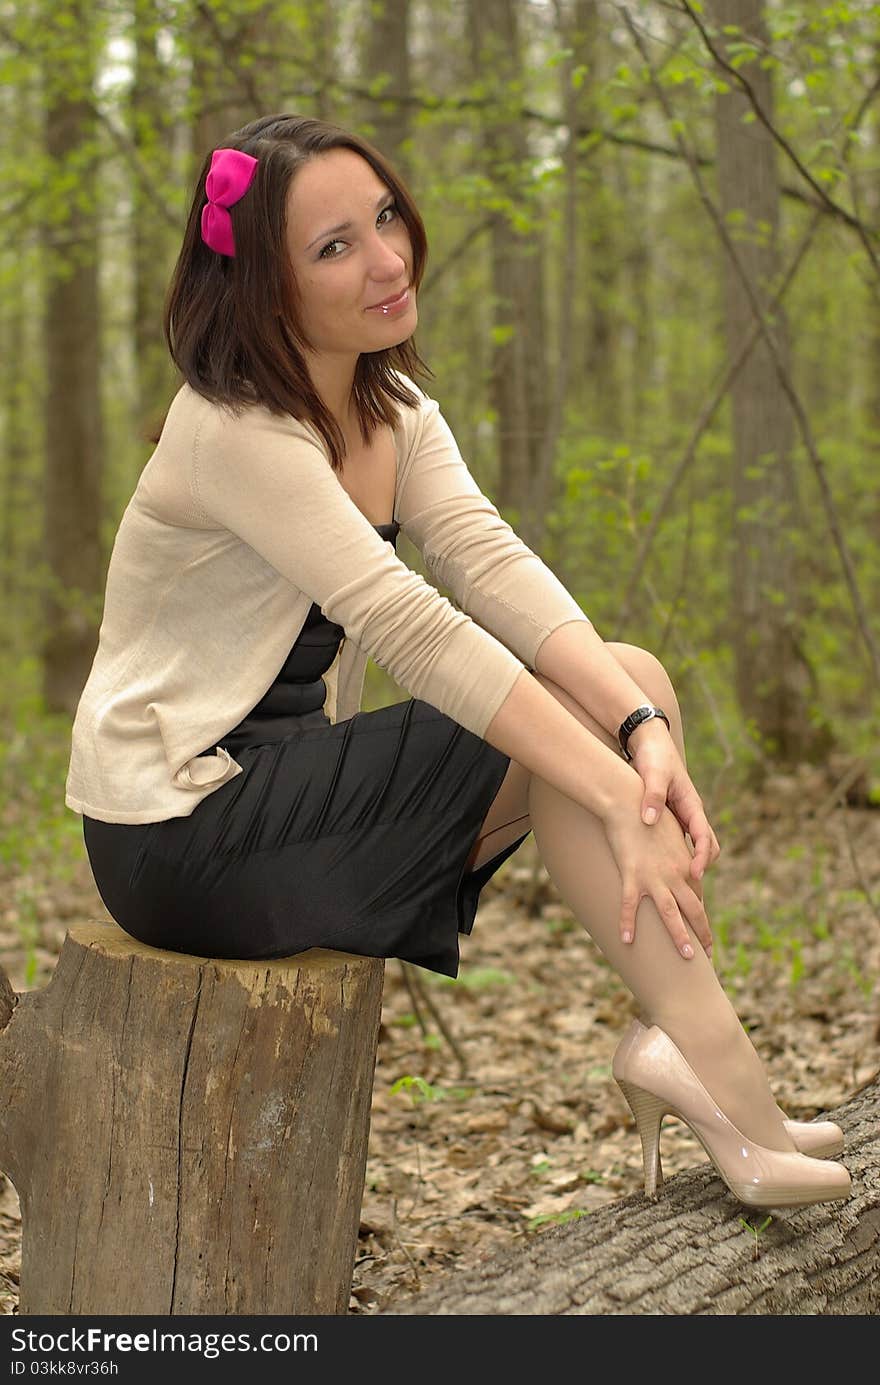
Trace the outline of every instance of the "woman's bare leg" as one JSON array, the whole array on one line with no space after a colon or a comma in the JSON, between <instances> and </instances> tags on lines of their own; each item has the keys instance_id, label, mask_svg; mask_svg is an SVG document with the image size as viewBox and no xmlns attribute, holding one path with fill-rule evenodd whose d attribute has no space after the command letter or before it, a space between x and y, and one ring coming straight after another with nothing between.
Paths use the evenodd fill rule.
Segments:
<instances>
[{"instance_id":1,"label":"woman's bare leg","mask_svg":"<svg viewBox=\"0 0 880 1385\"><path fill-rule=\"evenodd\" d=\"M620 940L621 880L600 819L536 775L513 763L486 823L474 857L478 865L531 826L541 859L561 896L637 1000L644 1024L657 1023L669 1034L731 1121L750 1139L773 1149L793 1151L797 1149L785 1130L761 1062L696 935L686 922L695 954L691 960L682 959L651 900L643 899L638 909L635 942L626 945ZM675 742L684 760L684 738L677 698L662 665L649 653L631 646L613 644L612 649L651 699L668 713ZM534 674L547 689L598 737L617 750L615 740L560 687L542 675ZM503 825L506 812L516 814L505 830ZM514 811L527 806L528 818ZM518 796L525 789L526 805Z\"/></svg>"}]
</instances>

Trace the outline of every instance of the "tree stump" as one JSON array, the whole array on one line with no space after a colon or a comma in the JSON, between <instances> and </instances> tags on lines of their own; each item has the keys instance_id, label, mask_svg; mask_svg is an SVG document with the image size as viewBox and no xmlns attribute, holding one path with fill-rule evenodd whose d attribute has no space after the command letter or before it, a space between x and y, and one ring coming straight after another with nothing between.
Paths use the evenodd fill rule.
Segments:
<instances>
[{"instance_id":1,"label":"tree stump","mask_svg":"<svg viewBox=\"0 0 880 1385\"><path fill-rule=\"evenodd\" d=\"M21 1315L347 1314L365 1177L373 1081L383 992L384 959L316 949L283 959L248 961L205 958L142 946L113 923L93 922L70 928L48 987L16 995L0 967L0 1084L6 1105L0 1120L0 1166L16 1186L22 1210Z\"/></svg>"},{"instance_id":2,"label":"tree stump","mask_svg":"<svg viewBox=\"0 0 880 1385\"><path fill-rule=\"evenodd\" d=\"M843 1128L847 1146L839 1159L850 1171L854 1194L848 1200L770 1213L740 1205L708 1162L669 1178L655 1200L639 1191L568 1224L550 1227L521 1246L486 1256L467 1272L452 1274L412 1297L394 1302L381 1315L872 1315L880 1311L880 1078L876 1077L827 1116Z\"/></svg>"}]
</instances>

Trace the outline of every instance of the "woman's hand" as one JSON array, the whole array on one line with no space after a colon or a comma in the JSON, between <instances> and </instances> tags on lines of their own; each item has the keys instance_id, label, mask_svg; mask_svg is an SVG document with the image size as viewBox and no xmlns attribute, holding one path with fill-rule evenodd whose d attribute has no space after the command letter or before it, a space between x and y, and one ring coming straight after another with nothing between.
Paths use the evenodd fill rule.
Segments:
<instances>
[{"instance_id":1,"label":"woman's hand","mask_svg":"<svg viewBox=\"0 0 880 1385\"><path fill-rule=\"evenodd\" d=\"M648 826L639 818L638 809L642 789L635 777L632 792L624 793L603 821L604 829L621 876L623 891L619 931L624 942L633 942L635 935L636 916L641 898L651 898L678 950L687 958L694 956L684 919L690 924L707 953L711 955L712 935L705 909L689 869L692 859L679 822L667 806L661 808L656 824Z\"/></svg>"},{"instance_id":2,"label":"woman's hand","mask_svg":"<svg viewBox=\"0 0 880 1385\"><path fill-rule=\"evenodd\" d=\"M667 727L659 718L653 718L636 728L627 744L633 764L644 784L644 794L641 805L641 819L648 824L661 818L663 806L668 806L683 830L688 833L694 846L694 854L689 867L692 878L700 880L705 869L718 858L721 848L705 814L702 801L689 776Z\"/></svg>"}]
</instances>

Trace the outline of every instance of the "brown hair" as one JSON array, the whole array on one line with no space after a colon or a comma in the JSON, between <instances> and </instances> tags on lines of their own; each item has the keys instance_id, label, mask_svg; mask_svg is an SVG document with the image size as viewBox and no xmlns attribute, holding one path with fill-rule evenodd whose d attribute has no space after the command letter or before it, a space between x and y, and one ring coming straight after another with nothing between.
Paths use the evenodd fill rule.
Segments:
<instances>
[{"instance_id":1,"label":"brown hair","mask_svg":"<svg viewBox=\"0 0 880 1385\"><path fill-rule=\"evenodd\" d=\"M207 201L205 183L213 151L208 152L200 168L180 253L165 300L163 329L171 356L189 386L206 397L238 411L238 406L259 402L272 412L310 421L326 440L333 469L340 470L346 452L342 432L313 387L301 348L310 345L301 318L298 284L286 245L286 199L292 177L308 160L332 148L350 148L368 161L394 194L399 214L408 229L413 251L412 281L417 290L424 274L428 246L424 225L406 184L376 148L364 138L317 118L281 114L262 117L238 129L216 147L236 148L260 160L249 192L230 208L236 252L233 258L212 251L201 238L201 212ZM419 399L391 373L434 375L420 358L412 339L377 352L361 353L355 371L353 395L365 444L382 422L394 426L399 415L391 400L415 407ZM148 440L158 441L163 423Z\"/></svg>"}]
</instances>

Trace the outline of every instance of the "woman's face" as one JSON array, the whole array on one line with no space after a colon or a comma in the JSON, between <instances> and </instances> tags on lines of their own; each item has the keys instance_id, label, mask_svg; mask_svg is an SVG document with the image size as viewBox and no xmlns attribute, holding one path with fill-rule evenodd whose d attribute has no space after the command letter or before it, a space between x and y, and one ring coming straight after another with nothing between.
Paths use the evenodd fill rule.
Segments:
<instances>
[{"instance_id":1,"label":"woman's face","mask_svg":"<svg viewBox=\"0 0 880 1385\"><path fill-rule=\"evenodd\" d=\"M287 244L301 292L305 330L316 352L345 354L378 351L400 343L411 337L417 326L415 291L411 286L413 256L409 233L387 185L364 158L352 150L339 148L317 155L296 172L287 195ZM374 306L409 286L409 299L401 309L386 313ZM334 230L343 223L351 223L344 229Z\"/></svg>"}]
</instances>

